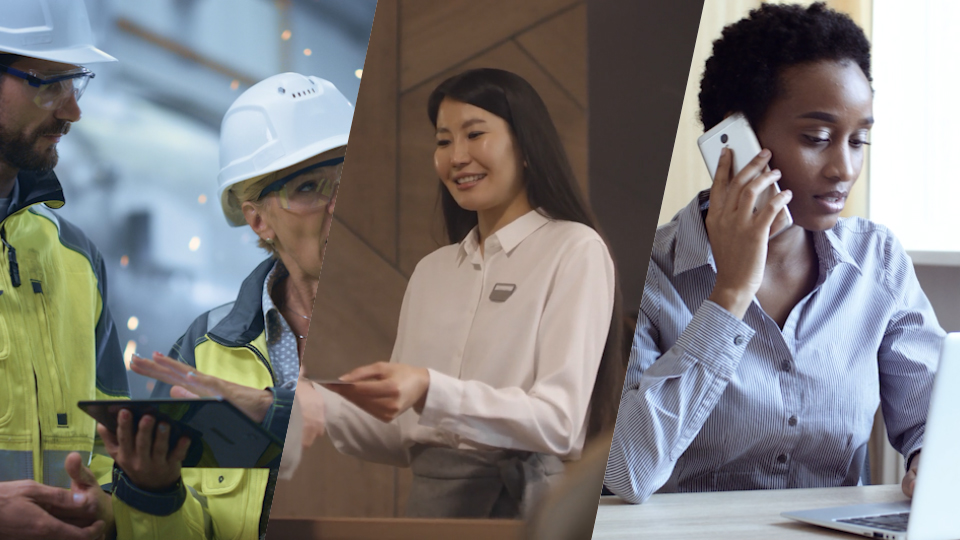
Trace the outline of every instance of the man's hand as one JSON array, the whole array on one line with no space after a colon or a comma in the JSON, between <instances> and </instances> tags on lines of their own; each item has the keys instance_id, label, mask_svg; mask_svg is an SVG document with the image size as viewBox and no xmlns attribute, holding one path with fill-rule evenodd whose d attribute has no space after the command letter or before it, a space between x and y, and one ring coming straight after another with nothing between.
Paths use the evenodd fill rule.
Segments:
<instances>
[{"instance_id":1,"label":"man's hand","mask_svg":"<svg viewBox=\"0 0 960 540\"><path fill-rule=\"evenodd\" d=\"M256 422L262 422L273 403L273 394L268 390L253 388L237 384L209 375L204 374L189 366L155 351L151 360L133 355L130 368L137 373L172 385L171 398L222 397L235 406Z\"/></svg>"},{"instance_id":2,"label":"man's hand","mask_svg":"<svg viewBox=\"0 0 960 540\"><path fill-rule=\"evenodd\" d=\"M901 485L903 493L907 496L912 498L915 487L917 476L920 459L920 452L917 452L913 457L910 467L902 481Z\"/></svg>"},{"instance_id":3,"label":"man's hand","mask_svg":"<svg viewBox=\"0 0 960 540\"><path fill-rule=\"evenodd\" d=\"M104 426L98 423L97 430L104 443L106 450L124 472L129 480L138 487L147 491L159 492L166 491L173 487L180 478L181 463L186 457L190 444L190 439L185 436L180 439L171 453L169 446L170 433L169 424L161 422L154 433L156 421L152 416L146 415L140 420L135 436L133 426L133 415L129 410L123 409L118 414L117 434L112 433Z\"/></svg>"},{"instance_id":4,"label":"man's hand","mask_svg":"<svg viewBox=\"0 0 960 540\"><path fill-rule=\"evenodd\" d=\"M356 383L351 385L330 385L324 387L339 394L373 416L385 422L389 422L412 407L419 413L424 405L429 387L430 379L428 370L403 364L379 362L358 368L341 377L343 381Z\"/></svg>"},{"instance_id":5,"label":"man's hand","mask_svg":"<svg viewBox=\"0 0 960 540\"><path fill-rule=\"evenodd\" d=\"M65 470L71 478L71 492L74 500L93 505L94 511L94 519L87 522L98 520L105 522L105 537L110 538L113 534L115 524L112 508L112 500L110 495L103 491L97 479L90 469L84 465L80 454L72 451L65 460ZM69 523L69 516L59 516L52 510L57 517ZM80 526L90 523L73 523Z\"/></svg>"},{"instance_id":6,"label":"man's hand","mask_svg":"<svg viewBox=\"0 0 960 540\"><path fill-rule=\"evenodd\" d=\"M43 539L58 540L94 540L102 538L106 532L106 525L102 519L95 519L98 511L97 502L88 497L75 498L75 493L65 489L42 485L30 480L11 482L0 482L0 538L6 539L39 540ZM63 516L63 521L54 516ZM86 525L76 525L85 521Z\"/></svg>"}]
</instances>

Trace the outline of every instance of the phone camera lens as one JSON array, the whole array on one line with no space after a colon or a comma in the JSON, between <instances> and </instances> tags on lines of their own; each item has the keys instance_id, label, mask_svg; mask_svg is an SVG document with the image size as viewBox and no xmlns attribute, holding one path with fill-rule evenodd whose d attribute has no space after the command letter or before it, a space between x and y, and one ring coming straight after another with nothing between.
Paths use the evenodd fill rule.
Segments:
<instances>
[{"instance_id":1,"label":"phone camera lens","mask_svg":"<svg viewBox=\"0 0 960 540\"><path fill-rule=\"evenodd\" d=\"M727 143L729 138L728 139L728 135L724 133L725 134L721 134L721 139L720 139L722 143Z\"/></svg>"}]
</instances>

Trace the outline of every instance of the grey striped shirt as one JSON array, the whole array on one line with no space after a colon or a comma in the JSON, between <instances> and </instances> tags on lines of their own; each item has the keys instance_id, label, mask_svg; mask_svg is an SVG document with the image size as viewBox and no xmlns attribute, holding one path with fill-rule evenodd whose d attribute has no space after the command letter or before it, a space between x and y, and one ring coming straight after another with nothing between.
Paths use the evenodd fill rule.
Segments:
<instances>
[{"instance_id":1,"label":"grey striped shirt","mask_svg":"<svg viewBox=\"0 0 960 540\"><path fill-rule=\"evenodd\" d=\"M921 447L926 415L943 332L901 245L884 226L858 218L841 219L832 230L813 234L820 272L815 289L792 309L782 331L754 300L742 321L709 300L717 275L703 220L709 199L705 190L669 223L657 229L604 483L625 501L641 502L658 490L664 492L788 488L857 485L877 405L881 403L892 446L908 456Z\"/></svg>"}]
</instances>

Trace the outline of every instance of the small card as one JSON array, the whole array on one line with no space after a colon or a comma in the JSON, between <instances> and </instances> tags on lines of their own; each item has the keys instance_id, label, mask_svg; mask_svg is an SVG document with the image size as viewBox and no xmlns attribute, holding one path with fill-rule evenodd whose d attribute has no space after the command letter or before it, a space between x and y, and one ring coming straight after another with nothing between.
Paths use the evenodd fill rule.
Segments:
<instances>
[{"instance_id":1,"label":"small card","mask_svg":"<svg viewBox=\"0 0 960 540\"><path fill-rule=\"evenodd\" d=\"M316 384L323 385L352 385L356 383L350 382L344 381L337 379L307 379Z\"/></svg>"}]
</instances>

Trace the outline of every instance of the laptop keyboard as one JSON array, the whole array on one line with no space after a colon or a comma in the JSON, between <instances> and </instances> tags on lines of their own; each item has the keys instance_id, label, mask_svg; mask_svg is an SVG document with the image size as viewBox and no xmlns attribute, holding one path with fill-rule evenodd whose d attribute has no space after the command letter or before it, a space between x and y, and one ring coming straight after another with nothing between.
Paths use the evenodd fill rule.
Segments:
<instances>
[{"instance_id":1,"label":"laptop keyboard","mask_svg":"<svg viewBox=\"0 0 960 540\"><path fill-rule=\"evenodd\" d=\"M908 520L910 513L908 512L899 513L848 519L839 519L838 522L846 523L898 532L906 532Z\"/></svg>"}]
</instances>

